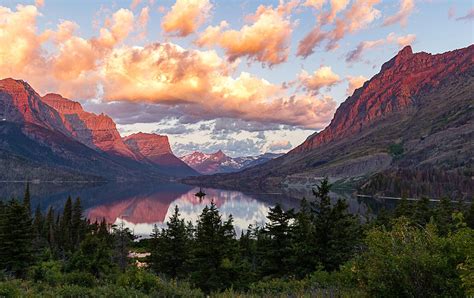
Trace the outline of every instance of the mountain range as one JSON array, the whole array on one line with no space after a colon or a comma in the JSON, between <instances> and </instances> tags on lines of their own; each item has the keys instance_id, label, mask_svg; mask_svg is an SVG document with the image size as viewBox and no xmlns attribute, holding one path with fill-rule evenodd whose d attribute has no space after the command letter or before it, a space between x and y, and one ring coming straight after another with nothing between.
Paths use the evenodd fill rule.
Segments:
<instances>
[{"instance_id":1,"label":"mountain range","mask_svg":"<svg viewBox=\"0 0 474 298\"><path fill-rule=\"evenodd\" d=\"M225 154L220 150L211 154L207 154L200 152L196 152L180 157L184 162L199 173L207 175L221 173L229 173L236 172L261 164L278 157L284 154L268 153L256 156L239 157L233 158Z\"/></svg>"},{"instance_id":2,"label":"mountain range","mask_svg":"<svg viewBox=\"0 0 474 298\"><path fill-rule=\"evenodd\" d=\"M113 120L105 114L98 115L84 111L80 103L69 100L57 94L48 94L42 97L25 81L4 78L0 83L0 153L0 180L75 180L99 181L104 180L133 180L156 179L167 180L171 177L179 177L197 175L199 174L176 157L172 152L167 137L154 134L145 134L141 133L122 138L119 133Z\"/></svg>"},{"instance_id":3,"label":"mountain range","mask_svg":"<svg viewBox=\"0 0 474 298\"><path fill-rule=\"evenodd\" d=\"M339 106L331 122L325 129L310 136L307 140L287 154L261 165L250 168L238 173L224 174L188 179L188 183L206 184L226 188L255 188L267 190L283 187L309 187L325 176L338 185L356 187L362 193L376 195L405 196L433 196L472 197L474 190L473 180L474 148L474 45L465 48L434 55L425 52L413 53L410 46L405 47L393 58L381 66L380 72L367 81Z\"/></svg>"}]
</instances>

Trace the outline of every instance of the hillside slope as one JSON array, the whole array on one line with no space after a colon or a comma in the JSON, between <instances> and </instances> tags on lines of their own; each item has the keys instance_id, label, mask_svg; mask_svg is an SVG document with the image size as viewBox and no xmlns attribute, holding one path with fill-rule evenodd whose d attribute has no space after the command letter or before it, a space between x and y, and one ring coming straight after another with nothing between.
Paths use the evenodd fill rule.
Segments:
<instances>
[{"instance_id":1,"label":"hillside slope","mask_svg":"<svg viewBox=\"0 0 474 298\"><path fill-rule=\"evenodd\" d=\"M332 181L356 183L362 192L375 194L420 196L424 195L437 196L445 195L471 197L474 191L472 180L474 143L474 45L466 48L436 55L421 53L413 54L410 47L406 47L392 59L383 65L380 72L358 89L338 108L330 125L322 131L311 136L302 144L284 156L236 174L214 176L187 181L235 188L244 187L267 189L297 185L310 185L322 176L329 176Z\"/></svg>"}]
</instances>

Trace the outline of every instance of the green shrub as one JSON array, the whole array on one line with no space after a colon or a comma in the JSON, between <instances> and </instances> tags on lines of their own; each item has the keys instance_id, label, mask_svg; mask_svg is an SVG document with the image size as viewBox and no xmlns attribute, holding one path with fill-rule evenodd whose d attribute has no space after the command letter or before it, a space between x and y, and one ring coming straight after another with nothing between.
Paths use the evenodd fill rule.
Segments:
<instances>
[{"instance_id":1,"label":"green shrub","mask_svg":"<svg viewBox=\"0 0 474 298\"><path fill-rule=\"evenodd\" d=\"M0 297L8 297L6 298L13 297L20 297L25 296L25 293L23 289L21 281L17 280L12 280L14 281L8 281L0 282Z\"/></svg>"},{"instance_id":2,"label":"green shrub","mask_svg":"<svg viewBox=\"0 0 474 298\"><path fill-rule=\"evenodd\" d=\"M33 281L38 282L42 281L47 283L52 286L61 284L63 280L63 275L61 272L61 263L58 261L45 261L47 262L42 262L36 265L31 267L29 271L29 276Z\"/></svg>"},{"instance_id":3,"label":"green shrub","mask_svg":"<svg viewBox=\"0 0 474 298\"><path fill-rule=\"evenodd\" d=\"M460 264L464 264L473 253L474 241L474 230L465 228L447 237L439 237L433 224L429 224L424 228L414 227L407 219L403 217L394 221L392 231L387 231L383 228L376 228L368 232L366 243L368 249L357 258L355 269L360 286L369 296L386 297L429 297L442 296L457 297L465 295L462 286L461 274L459 270Z\"/></svg>"},{"instance_id":4,"label":"green shrub","mask_svg":"<svg viewBox=\"0 0 474 298\"><path fill-rule=\"evenodd\" d=\"M175 280L165 281L167 280L158 279L157 287L152 296L155 297L204 297L203 292L199 289L192 287L190 283L181 281L181 283Z\"/></svg>"},{"instance_id":5,"label":"green shrub","mask_svg":"<svg viewBox=\"0 0 474 298\"><path fill-rule=\"evenodd\" d=\"M292 294L298 296L303 294L307 287L307 280L292 280L274 279L270 279L272 280L262 281L255 283L250 286L250 293L258 295L273 295L280 294L278 295Z\"/></svg>"},{"instance_id":6,"label":"green shrub","mask_svg":"<svg viewBox=\"0 0 474 298\"><path fill-rule=\"evenodd\" d=\"M75 285L92 288L96 285L96 278L91 274L87 272L80 272L76 271L74 272L68 273L64 275L64 283L67 284L71 285Z\"/></svg>"},{"instance_id":7,"label":"green shrub","mask_svg":"<svg viewBox=\"0 0 474 298\"><path fill-rule=\"evenodd\" d=\"M76 285L64 285L53 289L55 290L54 291L54 296L57 297L69 298L82 297L92 297L94 293L94 289L90 289Z\"/></svg>"},{"instance_id":8,"label":"green shrub","mask_svg":"<svg viewBox=\"0 0 474 298\"><path fill-rule=\"evenodd\" d=\"M148 297L150 296L143 293L138 290L131 288L127 288L119 286L113 285L106 285L104 286L98 287L93 289L94 298L95 297L102 297L100 298L107 297L113 298L118 297L133 297L135 298Z\"/></svg>"},{"instance_id":9,"label":"green shrub","mask_svg":"<svg viewBox=\"0 0 474 298\"><path fill-rule=\"evenodd\" d=\"M389 151L392 156L396 157L400 156L404 153L404 149L402 144L398 143L394 143L389 146Z\"/></svg>"},{"instance_id":10,"label":"green shrub","mask_svg":"<svg viewBox=\"0 0 474 298\"><path fill-rule=\"evenodd\" d=\"M158 277L152 273L145 270L134 267L132 267L124 273L120 275L117 279L117 285L127 288L133 288L141 291L145 293L149 293L153 290L157 288L158 284Z\"/></svg>"}]
</instances>

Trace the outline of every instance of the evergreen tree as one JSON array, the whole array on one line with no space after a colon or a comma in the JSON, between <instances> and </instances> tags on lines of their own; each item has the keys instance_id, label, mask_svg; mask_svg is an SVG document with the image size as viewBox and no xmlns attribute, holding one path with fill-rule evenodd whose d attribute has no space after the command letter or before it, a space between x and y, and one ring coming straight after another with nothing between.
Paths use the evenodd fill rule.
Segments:
<instances>
[{"instance_id":1,"label":"evergreen tree","mask_svg":"<svg viewBox=\"0 0 474 298\"><path fill-rule=\"evenodd\" d=\"M399 201L395 209L395 217L398 218L402 216L404 216L408 218L411 218L412 214L412 204L408 201L406 197L402 197Z\"/></svg>"},{"instance_id":2,"label":"evergreen tree","mask_svg":"<svg viewBox=\"0 0 474 298\"><path fill-rule=\"evenodd\" d=\"M114 251L114 258L116 263L122 272L126 272L125 271L128 265L128 257L130 245L134 238L133 234L131 233L130 229L126 228L124 224L123 219L118 226L113 228L112 236L114 239L115 248Z\"/></svg>"},{"instance_id":3,"label":"evergreen tree","mask_svg":"<svg viewBox=\"0 0 474 298\"><path fill-rule=\"evenodd\" d=\"M313 215L313 222L315 231L314 244L316 251L315 255L326 270L331 271L337 269L340 265L351 257L356 249L356 245L360 239L361 233L360 226L356 218L347 212L347 205L344 201L339 199L333 208L331 205L329 194L331 186L326 178L322 182L320 186L318 186L317 191L313 190L316 200L311 204Z\"/></svg>"},{"instance_id":4,"label":"evergreen tree","mask_svg":"<svg viewBox=\"0 0 474 298\"><path fill-rule=\"evenodd\" d=\"M235 242L235 232L233 226L233 220L231 216L226 222L223 222L218 210L212 201L211 205L204 208L197 223L195 241L192 264L192 273L191 278L193 282L206 292L228 288L236 278L237 273L235 265L232 261L235 256L236 243Z\"/></svg>"},{"instance_id":5,"label":"evergreen tree","mask_svg":"<svg viewBox=\"0 0 474 298\"><path fill-rule=\"evenodd\" d=\"M48 242L52 251L55 251L57 244L56 245L55 228L55 222L54 217L55 219L55 213L53 207L49 207L45 222L45 231Z\"/></svg>"},{"instance_id":6,"label":"evergreen tree","mask_svg":"<svg viewBox=\"0 0 474 298\"><path fill-rule=\"evenodd\" d=\"M103 239L104 240L108 240L109 237L108 226L106 221L104 217L100 222L97 233L99 238Z\"/></svg>"},{"instance_id":7,"label":"evergreen tree","mask_svg":"<svg viewBox=\"0 0 474 298\"><path fill-rule=\"evenodd\" d=\"M416 224L420 226L426 226L426 224L430 222L430 219L433 215L430 205L430 201L427 197L423 197L415 203L414 207L414 211L412 214L412 221Z\"/></svg>"},{"instance_id":8,"label":"evergreen tree","mask_svg":"<svg viewBox=\"0 0 474 298\"><path fill-rule=\"evenodd\" d=\"M276 206L270 209L267 217L268 221L263 232L267 235L264 248L265 252L264 261L262 265L262 271L263 275L277 277L287 275L290 268L290 259L292 255L291 248L291 236L290 221L293 217L293 211L285 212L278 203Z\"/></svg>"},{"instance_id":9,"label":"evergreen tree","mask_svg":"<svg viewBox=\"0 0 474 298\"><path fill-rule=\"evenodd\" d=\"M316 269L317 263L314 257L315 252L315 248L313 245L315 234L311 213L310 205L304 197L300 204L300 209L296 214L292 229L292 250L291 255L292 257L290 270L296 273L297 276L301 278L312 272Z\"/></svg>"},{"instance_id":10,"label":"evergreen tree","mask_svg":"<svg viewBox=\"0 0 474 298\"><path fill-rule=\"evenodd\" d=\"M190 240L188 237L188 232L183 218L181 220L178 206L175 206L174 212L167 223L167 229L164 229L161 234L156 235L157 231L154 232L154 237L156 242L156 246L152 252L152 259L153 261L152 268L157 272L163 273L173 278L183 278L186 276L188 263L190 259Z\"/></svg>"},{"instance_id":11,"label":"evergreen tree","mask_svg":"<svg viewBox=\"0 0 474 298\"><path fill-rule=\"evenodd\" d=\"M23 202L24 205L31 214L31 203L30 186L28 181L26 185L25 192Z\"/></svg>"},{"instance_id":12,"label":"evergreen tree","mask_svg":"<svg viewBox=\"0 0 474 298\"><path fill-rule=\"evenodd\" d=\"M0 229L0 255L1 267L14 274L18 277L24 277L28 268L34 262L33 253L33 233L31 216L29 211L25 205L15 200L11 200L4 209Z\"/></svg>"},{"instance_id":13,"label":"evergreen tree","mask_svg":"<svg viewBox=\"0 0 474 298\"><path fill-rule=\"evenodd\" d=\"M452 215L454 211L451 201L448 197L443 197L437 204L434 213L435 222L440 235L446 235L453 229L453 224Z\"/></svg>"},{"instance_id":14,"label":"evergreen tree","mask_svg":"<svg viewBox=\"0 0 474 298\"><path fill-rule=\"evenodd\" d=\"M83 212L80 197L76 198L76 199L72 208L71 223L71 232L72 246L75 250L79 245L82 240L83 240L85 232L85 223L83 219Z\"/></svg>"},{"instance_id":15,"label":"evergreen tree","mask_svg":"<svg viewBox=\"0 0 474 298\"><path fill-rule=\"evenodd\" d=\"M66 201L62 215L59 221L60 243L60 248L62 248L63 252L70 251L72 250L72 240L71 235L72 229L71 225L72 215L72 200L70 196L69 196Z\"/></svg>"},{"instance_id":16,"label":"evergreen tree","mask_svg":"<svg viewBox=\"0 0 474 298\"><path fill-rule=\"evenodd\" d=\"M470 202L470 207L468 213L467 211L466 219L466 223L469 228L474 229L474 202Z\"/></svg>"}]
</instances>

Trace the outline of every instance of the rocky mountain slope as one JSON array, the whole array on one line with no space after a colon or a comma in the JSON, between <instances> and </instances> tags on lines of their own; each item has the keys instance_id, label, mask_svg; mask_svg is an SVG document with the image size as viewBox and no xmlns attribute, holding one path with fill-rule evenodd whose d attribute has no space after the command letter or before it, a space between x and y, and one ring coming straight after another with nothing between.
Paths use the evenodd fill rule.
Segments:
<instances>
[{"instance_id":1,"label":"rocky mountain slope","mask_svg":"<svg viewBox=\"0 0 474 298\"><path fill-rule=\"evenodd\" d=\"M65 126L69 132L75 139L93 149L97 149L111 154L135 159L139 159L124 143L118 131L114 122L109 116L102 114L98 115L84 111L80 103L64 98L60 95L56 94L47 94L40 99L58 112Z\"/></svg>"},{"instance_id":2,"label":"rocky mountain slope","mask_svg":"<svg viewBox=\"0 0 474 298\"><path fill-rule=\"evenodd\" d=\"M97 115L83 111L79 103L73 102L58 95L50 94L42 98L26 82L19 80L5 79L0 81L0 169L0 180L31 180L36 179L43 180L88 180L124 180L167 179L170 174L167 168L161 168L157 163L143 162L144 156L131 151L121 138L112 119L105 115ZM189 168L185 168L187 173L176 172L172 175L181 176L189 174Z\"/></svg>"},{"instance_id":3,"label":"rocky mountain slope","mask_svg":"<svg viewBox=\"0 0 474 298\"><path fill-rule=\"evenodd\" d=\"M198 173L181 160L174 155L171 149L168 138L169 137L160 135L148 133L137 133L126 137L123 140L130 150L138 157L140 161L156 165L165 173L175 176L196 176Z\"/></svg>"},{"instance_id":4,"label":"rocky mountain slope","mask_svg":"<svg viewBox=\"0 0 474 298\"><path fill-rule=\"evenodd\" d=\"M228 173L237 172L250 167L264 163L281 155L279 154L268 153L257 156L240 157L234 158L228 156L220 150L212 154L207 154L200 152L194 152L188 155L181 157L181 160L197 171L202 174L209 175L219 173Z\"/></svg>"},{"instance_id":5,"label":"rocky mountain slope","mask_svg":"<svg viewBox=\"0 0 474 298\"><path fill-rule=\"evenodd\" d=\"M232 187L246 187L266 189L283 186L290 187L297 185L307 187L324 175L339 183L354 182L361 192L375 194L420 196L424 195L435 196L449 195L460 197L472 197L473 191L474 121L474 45L465 48L441 54L413 53L410 47L404 48L392 59L382 66L380 72L366 82L341 104L329 126L322 131L311 136L302 144L284 156L239 173L207 177L195 182Z\"/></svg>"}]
</instances>

